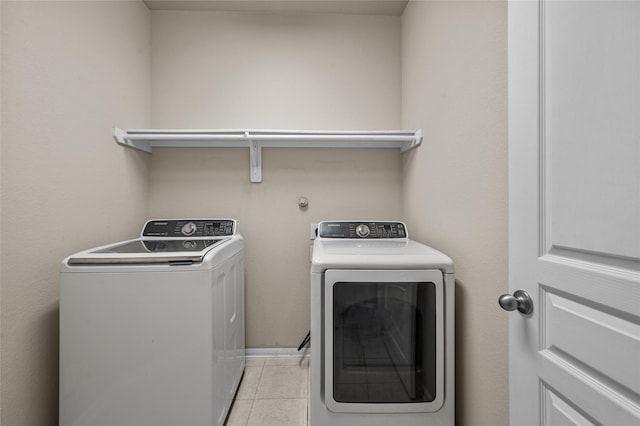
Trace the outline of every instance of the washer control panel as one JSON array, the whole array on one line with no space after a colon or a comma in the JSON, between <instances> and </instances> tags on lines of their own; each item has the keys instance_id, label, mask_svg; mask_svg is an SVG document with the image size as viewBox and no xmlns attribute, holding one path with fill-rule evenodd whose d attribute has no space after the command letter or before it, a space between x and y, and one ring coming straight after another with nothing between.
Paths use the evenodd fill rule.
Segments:
<instances>
[{"instance_id":1,"label":"washer control panel","mask_svg":"<svg viewBox=\"0 0 640 426\"><path fill-rule=\"evenodd\" d=\"M183 238L187 237L192 238L219 236L229 236L234 235L237 231L237 221L229 219L173 219L171 220L151 220L146 223L142 231L141 236L146 237Z\"/></svg>"},{"instance_id":2,"label":"washer control panel","mask_svg":"<svg viewBox=\"0 0 640 426\"><path fill-rule=\"evenodd\" d=\"M370 222L320 222L318 226L318 236L322 238L366 239L380 239L403 238L407 238L407 233L406 226L401 222L388 222L384 221Z\"/></svg>"}]
</instances>

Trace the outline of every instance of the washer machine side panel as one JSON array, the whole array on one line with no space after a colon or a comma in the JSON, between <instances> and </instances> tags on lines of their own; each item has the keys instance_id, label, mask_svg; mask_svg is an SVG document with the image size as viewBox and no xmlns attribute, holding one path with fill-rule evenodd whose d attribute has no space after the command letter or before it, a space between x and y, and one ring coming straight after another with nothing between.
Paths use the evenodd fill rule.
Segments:
<instances>
[{"instance_id":1,"label":"washer machine side panel","mask_svg":"<svg viewBox=\"0 0 640 426\"><path fill-rule=\"evenodd\" d=\"M214 354L214 368L218 372L213 376L219 378L218 382L213 382L214 393L220 407L214 414L215 424L222 425L229 411L241 379L245 364L245 329L244 320L245 316L244 303L244 252L239 252L213 271L213 284L212 301L214 321L214 342L213 346Z\"/></svg>"}]
</instances>

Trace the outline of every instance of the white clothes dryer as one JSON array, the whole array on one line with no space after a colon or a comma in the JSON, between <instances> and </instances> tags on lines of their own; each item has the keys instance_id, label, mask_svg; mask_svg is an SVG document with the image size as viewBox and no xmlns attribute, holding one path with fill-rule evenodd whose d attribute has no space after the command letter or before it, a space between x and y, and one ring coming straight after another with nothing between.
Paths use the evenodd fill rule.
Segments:
<instances>
[{"instance_id":1,"label":"white clothes dryer","mask_svg":"<svg viewBox=\"0 0 640 426\"><path fill-rule=\"evenodd\" d=\"M311 272L311 323L310 426L455 426L454 384L454 277L452 260L437 250L409 239L406 225L400 222L348 221L320 222L313 248Z\"/></svg>"},{"instance_id":2,"label":"white clothes dryer","mask_svg":"<svg viewBox=\"0 0 640 426\"><path fill-rule=\"evenodd\" d=\"M202 425L223 425L242 375L245 363L244 311L244 240L238 232L238 222L230 219L174 219L147 221L139 238L87 250L68 257L62 263L60 279L60 363L59 422L61 426L91 425L96 426L131 425L149 426Z\"/></svg>"}]
</instances>

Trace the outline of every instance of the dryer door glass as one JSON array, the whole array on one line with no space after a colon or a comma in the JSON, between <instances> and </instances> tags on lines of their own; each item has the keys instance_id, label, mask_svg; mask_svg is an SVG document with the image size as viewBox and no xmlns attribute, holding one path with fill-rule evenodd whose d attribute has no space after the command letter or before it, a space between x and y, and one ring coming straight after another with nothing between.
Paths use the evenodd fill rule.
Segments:
<instances>
[{"instance_id":1,"label":"dryer door glass","mask_svg":"<svg viewBox=\"0 0 640 426\"><path fill-rule=\"evenodd\" d=\"M333 286L333 399L340 403L351 403L385 404L433 402L436 395L436 285L430 282L336 282Z\"/></svg>"}]
</instances>

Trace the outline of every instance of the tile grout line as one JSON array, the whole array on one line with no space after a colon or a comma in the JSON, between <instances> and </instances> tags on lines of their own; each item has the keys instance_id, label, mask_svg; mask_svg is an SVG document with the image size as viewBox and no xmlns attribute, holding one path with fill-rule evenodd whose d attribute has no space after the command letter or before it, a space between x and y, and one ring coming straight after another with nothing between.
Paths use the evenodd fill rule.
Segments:
<instances>
[{"instance_id":1,"label":"tile grout line","mask_svg":"<svg viewBox=\"0 0 640 426\"><path fill-rule=\"evenodd\" d=\"M248 426L251 418L251 415L253 411L259 386L262 379L263 374L265 365L267 363L263 361L260 367L260 373L257 382L256 386L255 391L252 396L251 401L249 412L249 413L246 420L245 426Z\"/></svg>"}]
</instances>

